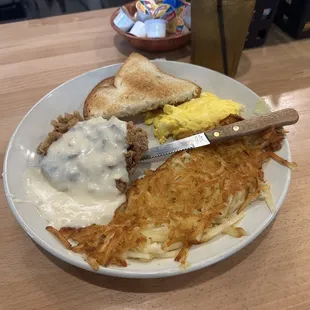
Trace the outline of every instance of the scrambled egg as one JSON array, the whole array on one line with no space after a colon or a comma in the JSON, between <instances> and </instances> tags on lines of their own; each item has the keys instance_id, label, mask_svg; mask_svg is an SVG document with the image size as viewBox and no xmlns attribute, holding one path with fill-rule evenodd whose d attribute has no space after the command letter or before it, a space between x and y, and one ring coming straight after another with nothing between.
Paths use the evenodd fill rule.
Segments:
<instances>
[{"instance_id":1,"label":"scrambled egg","mask_svg":"<svg viewBox=\"0 0 310 310\"><path fill-rule=\"evenodd\" d=\"M148 112L146 116L145 123L148 125L154 124L154 135L162 144L171 136L175 139L183 138L196 132L203 131L214 127L223 119L232 114L240 114L243 107L242 105L231 100L222 100L212 93L205 92L201 94L200 98L193 99L178 106L166 105L164 106L163 111L157 112Z\"/></svg>"}]
</instances>

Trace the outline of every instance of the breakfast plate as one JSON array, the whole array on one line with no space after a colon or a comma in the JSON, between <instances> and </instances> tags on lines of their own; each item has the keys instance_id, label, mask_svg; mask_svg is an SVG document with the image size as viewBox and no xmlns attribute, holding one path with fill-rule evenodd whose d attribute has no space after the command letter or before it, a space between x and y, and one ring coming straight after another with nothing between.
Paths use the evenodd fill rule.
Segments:
<instances>
[{"instance_id":1,"label":"breakfast plate","mask_svg":"<svg viewBox=\"0 0 310 310\"><path fill-rule=\"evenodd\" d=\"M36 153L37 146L51 129L50 122L60 114L75 110L82 111L84 102L92 88L102 80L116 74L123 64L117 64L97 69L79 76L63 84L49 93L43 98L31 109L20 123L12 136L8 146L4 162L4 169L3 174L5 191L10 208L20 225L35 242L49 252L60 259L78 267L88 270L93 270L81 255L73 253L65 248L56 238L45 229L47 222L43 220L35 206L27 200L23 183L23 175L27 168L35 166L38 162L39 157ZM270 184L275 205L276 212L271 213L265 202L259 200L252 203L244 218L240 221L240 225L248 232L248 236L240 238L233 238L228 235L221 235L204 244L193 246L190 250L187 262L186 268L182 268L172 259L154 260L144 263L130 259L127 268L114 266L100 267L97 272L102 274L120 277L135 278L151 278L172 276L204 268L230 256L238 251L254 240L268 225L273 219L284 201L290 181L291 171L273 161L269 161L264 168L266 182ZM230 99L245 105L244 116L252 116L260 99L255 93L237 81L211 70L189 64L160 60L155 60L156 65L165 72L174 76L192 81L200 86L203 90L216 94L219 98ZM278 155L288 160L292 160L288 142L286 138ZM157 144L155 138L150 136L150 130L148 130L151 147Z\"/></svg>"}]
</instances>

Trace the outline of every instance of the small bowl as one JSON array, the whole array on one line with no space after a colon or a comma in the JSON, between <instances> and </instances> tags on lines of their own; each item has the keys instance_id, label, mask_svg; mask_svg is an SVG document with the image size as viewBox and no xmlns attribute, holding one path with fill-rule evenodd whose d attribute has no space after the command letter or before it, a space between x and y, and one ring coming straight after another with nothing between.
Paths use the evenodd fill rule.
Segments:
<instances>
[{"instance_id":1,"label":"small bowl","mask_svg":"<svg viewBox=\"0 0 310 310\"><path fill-rule=\"evenodd\" d=\"M132 46L136 48L144 51L153 52L164 52L181 48L182 47L189 43L191 36L191 31L185 34L177 35L168 35L164 38L158 38L154 39L150 38L139 38L134 36L129 33L124 32L115 25L114 24L114 20L120 10L118 8L112 15L110 19L110 23L112 28L118 33L124 37L126 37ZM136 12L136 1L130 3L125 5L132 17Z\"/></svg>"}]
</instances>

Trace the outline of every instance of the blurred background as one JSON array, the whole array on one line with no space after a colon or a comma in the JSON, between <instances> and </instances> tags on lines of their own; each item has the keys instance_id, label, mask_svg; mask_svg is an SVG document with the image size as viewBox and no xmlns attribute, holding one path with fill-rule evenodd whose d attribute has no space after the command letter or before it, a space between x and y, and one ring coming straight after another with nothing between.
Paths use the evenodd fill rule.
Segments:
<instances>
[{"instance_id":1,"label":"blurred background","mask_svg":"<svg viewBox=\"0 0 310 310\"><path fill-rule=\"evenodd\" d=\"M131 1L125 0L0 0L0 22L2 23L20 21L18 20L33 19L54 16L64 14L68 14L111 7L115 6L119 6Z\"/></svg>"},{"instance_id":2,"label":"blurred background","mask_svg":"<svg viewBox=\"0 0 310 310\"><path fill-rule=\"evenodd\" d=\"M257 0L255 9L245 44L246 48L261 46L265 44L272 23L276 23L281 29L295 39L310 37L310 0ZM76 13L86 11L108 8L122 5L132 0L0 0L0 23L16 22L28 19L34 19L66 14Z\"/></svg>"}]
</instances>

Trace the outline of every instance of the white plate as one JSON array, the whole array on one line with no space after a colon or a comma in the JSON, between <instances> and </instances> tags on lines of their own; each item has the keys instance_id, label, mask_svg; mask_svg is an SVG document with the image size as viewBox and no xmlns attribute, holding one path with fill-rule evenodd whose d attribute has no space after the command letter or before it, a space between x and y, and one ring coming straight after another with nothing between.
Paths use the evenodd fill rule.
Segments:
<instances>
[{"instance_id":1,"label":"white plate","mask_svg":"<svg viewBox=\"0 0 310 310\"><path fill-rule=\"evenodd\" d=\"M43 220L35 207L28 203L18 203L12 198L25 199L25 194L22 181L22 175L27 168L35 163L37 159L35 152L37 145L51 129L50 121L59 115L77 109L81 110L84 101L89 92L98 82L107 77L115 75L121 64L117 64L88 72L65 83L51 92L42 99L31 109L18 126L9 143L4 163L4 185L9 205L18 222L33 240L50 253L63 260L78 267L88 270L92 270L82 257L69 251L51 234L45 230L47 223ZM105 268L101 267L97 273L121 277L136 278L150 278L171 276L200 269L215 263L233 254L254 240L267 226L276 215L271 213L264 202L255 202L249 209L240 225L245 228L249 235L240 239L236 239L226 235L218 237L208 243L191 248L188 259L189 265L186 271L180 269L179 265L171 259L155 260L146 264L132 260L127 268L111 267ZM236 81L216 72L201 67L182 63L159 60L155 63L166 72L178 77L193 81L202 87L204 91L213 92L221 98L232 99L245 105L248 114L254 111L256 103L260 99L255 93ZM277 211L278 211L286 195L290 180L290 170L272 161L265 166L265 177L272 187L272 191ZM279 154L286 159L291 160L288 143L286 139Z\"/></svg>"}]
</instances>

